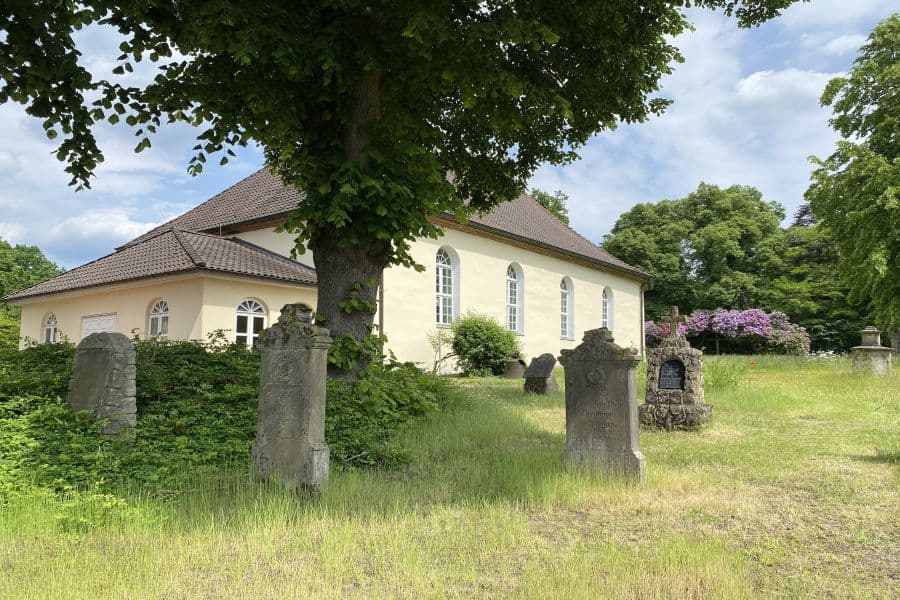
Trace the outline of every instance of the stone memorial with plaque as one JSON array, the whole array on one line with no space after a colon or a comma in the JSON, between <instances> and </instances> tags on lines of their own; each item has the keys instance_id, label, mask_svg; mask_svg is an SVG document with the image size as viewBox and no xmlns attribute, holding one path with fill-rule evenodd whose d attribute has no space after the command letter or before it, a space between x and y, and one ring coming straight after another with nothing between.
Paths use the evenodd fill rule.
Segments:
<instances>
[{"instance_id":1,"label":"stone memorial with plaque","mask_svg":"<svg viewBox=\"0 0 900 600\"><path fill-rule=\"evenodd\" d=\"M640 422L645 426L669 430L695 430L707 423L712 408L704 402L702 366L702 351L691 347L679 329L679 325L685 321L685 317L679 315L677 307L672 307L670 314L664 321L669 322L669 333L659 346L650 350L648 359L645 403L640 406Z\"/></svg>"},{"instance_id":2,"label":"stone memorial with plaque","mask_svg":"<svg viewBox=\"0 0 900 600\"><path fill-rule=\"evenodd\" d=\"M90 334L81 341L75 351L67 400L72 409L79 411L88 411L95 420L106 419L101 431L108 436L132 431L136 424L136 353L132 342L122 333L104 332Z\"/></svg>"},{"instance_id":3,"label":"stone memorial with plaque","mask_svg":"<svg viewBox=\"0 0 900 600\"><path fill-rule=\"evenodd\" d=\"M291 489L317 491L327 483L329 467L329 452L324 435L327 361L327 352L332 342L328 330L312 324L312 309L303 304L290 304L283 307L278 322L263 332L259 339L261 362L257 436L252 448L254 475L259 479L272 479L280 481Z\"/></svg>"},{"instance_id":4,"label":"stone memorial with plaque","mask_svg":"<svg viewBox=\"0 0 900 600\"><path fill-rule=\"evenodd\" d=\"M524 391L539 394L546 394L558 391L558 386L553 375L553 371L556 364L556 359L551 353L545 353L533 359L525 372Z\"/></svg>"},{"instance_id":5,"label":"stone memorial with plaque","mask_svg":"<svg viewBox=\"0 0 900 600\"><path fill-rule=\"evenodd\" d=\"M574 349L561 351L560 361L565 372L566 430L566 459L579 464L594 464L610 474L641 482L645 476L645 459L640 450L638 425L636 367L640 361L634 348L624 349L615 344L611 333L606 327L585 332L582 343Z\"/></svg>"}]
</instances>

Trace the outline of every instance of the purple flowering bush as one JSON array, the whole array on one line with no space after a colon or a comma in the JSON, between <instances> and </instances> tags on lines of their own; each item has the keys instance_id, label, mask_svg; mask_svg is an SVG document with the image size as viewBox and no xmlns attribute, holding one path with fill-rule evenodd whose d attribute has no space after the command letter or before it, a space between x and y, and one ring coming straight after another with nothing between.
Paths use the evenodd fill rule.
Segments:
<instances>
[{"instance_id":1,"label":"purple flowering bush","mask_svg":"<svg viewBox=\"0 0 900 600\"><path fill-rule=\"evenodd\" d=\"M788 316L780 312L768 313L760 309L736 310L717 309L712 311L706 310L697 310L689 316L686 323L679 325L680 331L696 345L709 347L713 345L718 351L724 344L726 352L743 353L763 353L768 352L788 354L804 354L810 351L810 339L806 329L789 321ZM648 345L654 346L660 343L669 333L670 326L667 322L657 323L646 321L645 328Z\"/></svg>"}]
</instances>

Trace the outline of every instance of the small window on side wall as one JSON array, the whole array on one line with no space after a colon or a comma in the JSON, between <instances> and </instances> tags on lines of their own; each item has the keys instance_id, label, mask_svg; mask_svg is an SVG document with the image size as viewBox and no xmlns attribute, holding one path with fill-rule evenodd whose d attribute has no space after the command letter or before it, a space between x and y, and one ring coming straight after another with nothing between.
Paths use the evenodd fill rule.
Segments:
<instances>
[{"instance_id":1,"label":"small window on side wall","mask_svg":"<svg viewBox=\"0 0 900 600\"><path fill-rule=\"evenodd\" d=\"M560 337L563 339L573 339L574 335L574 287L571 281L568 277L564 277L560 283Z\"/></svg>"},{"instance_id":2,"label":"small window on side wall","mask_svg":"<svg viewBox=\"0 0 900 600\"><path fill-rule=\"evenodd\" d=\"M158 300L151 308L148 317L148 337L160 340L166 340L168 336L169 308L167 302L163 300Z\"/></svg>"},{"instance_id":3,"label":"small window on side wall","mask_svg":"<svg viewBox=\"0 0 900 600\"><path fill-rule=\"evenodd\" d=\"M613 295L612 290L608 287L603 289L602 298L602 309L601 326L613 330L613 320L614 312Z\"/></svg>"},{"instance_id":4,"label":"small window on side wall","mask_svg":"<svg viewBox=\"0 0 900 600\"><path fill-rule=\"evenodd\" d=\"M257 300L249 299L240 303L237 308L236 323L236 333L235 342L241 345L245 345L249 348L255 348L258 343L259 336L265 328L267 319L265 309Z\"/></svg>"},{"instance_id":5,"label":"small window on side wall","mask_svg":"<svg viewBox=\"0 0 900 600\"><path fill-rule=\"evenodd\" d=\"M42 339L44 343L51 344L58 342L58 322L55 314L49 314L45 320L43 327Z\"/></svg>"}]
</instances>

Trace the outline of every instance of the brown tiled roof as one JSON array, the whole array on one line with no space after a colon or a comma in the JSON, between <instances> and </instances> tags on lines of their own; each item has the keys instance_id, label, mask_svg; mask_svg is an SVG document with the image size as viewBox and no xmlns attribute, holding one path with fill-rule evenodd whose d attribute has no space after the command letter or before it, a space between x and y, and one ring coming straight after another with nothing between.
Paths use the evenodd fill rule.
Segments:
<instances>
[{"instance_id":1,"label":"brown tiled roof","mask_svg":"<svg viewBox=\"0 0 900 600\"><path fill-rule=\"evenodd\" d=\"M278 280L298 284L315 285L317 280L314 269L291 260L242 240L230 239L176 229L168 229L129 245L114 253L7 296L4 300L13 300L83 288L171 274L198 269Z\"/></svg>"},{"instance_id":2,"label":"brown tiled roof","mask_svg":"<svg viewBox=\"0 0 900 600\"><path fill-rule=\"evenodd\" d=\"M237 225L270 220L285 216L302 201L302 196L294 189L286 186L276 177L264 168L184 214L135 239L127 245L138 243L162 231L175 228L193 231L205 231L213 234ZM563 223L527 194L515 200L501 204L487 214L470 216L468 224L477 228L490 230L498 234L558 250L648 279L649 275L631 266L598 247Z\"/></svg>"}]
</instances>

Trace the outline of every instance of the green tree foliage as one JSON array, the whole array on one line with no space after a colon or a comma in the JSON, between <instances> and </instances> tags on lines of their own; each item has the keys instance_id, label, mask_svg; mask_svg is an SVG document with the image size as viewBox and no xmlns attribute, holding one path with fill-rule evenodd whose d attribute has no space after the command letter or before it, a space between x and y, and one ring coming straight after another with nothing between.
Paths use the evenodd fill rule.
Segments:
<instances>
[{"instance_id":1,"label":"green tree foliage","mask_svg":"<svg viewBox=\"0 0 900 600\"><path fill-rule=\"evenodd\" d=\"M603 245L612 254L652 274L655 280L655 289L647 294L647 313L649 318L659 318L674 304L686 312L698 309L767 307L771 302L770 283L782 273L785 239L779 223L784 216L782 207L777 203L764 201L760 192L753 187L733 186L727 188L701 183L697 190L683 199L638 204L619 218Z\"/></svg>"},{"instance_id":2,"label":"green tree foliage","mask_svg":"<svg viewBox=\"0 0 900 600\"><path fill-rule=\"evenodd\" d=\"M785 269L783 274L773 282L771 304L765 308L778 310L789 315L792 320L802 325L810 335L813 350L845 350L859 342L859 332L867 323L869 312L865 303L851 302L849 288L837 268L840 257L838 246L826 228L816 222L805 203L798 211L793 223L786 231L786 251L784 257Z\"/></svg>"},{"instance_id":3,"label":"green tree foliage","mask_svg":"<svg viewBox=\"0 0 900 600\"><path fill-rule=\"evenodd\" d=\"M490 316L474 313L469 313L454 321L451 326L452 336L452 347L460 365L466 374L479 376L490 375L499 375L503 373L508 358L520 356L521 348L516 333L505 328Z\"/></svg>"},{"instance_id":4,"label":"green tree foliage","mask_svg":"<svg viewBox=\"0 0 900 600\"><path fill-rule=\"evenodd\" d=\"M340 305L355 283L378 280L387 264L413 265L409 249L412 239L440 234L430 219L445 212L484 211L519 194L539 164L570 162L591 136L620 122L638 122L661 112L670 101L654 95L660 80L681 57L672 40L690 26L683 9L690 4L724 11L748 27L773 17L796 0L652 0L648 2L493 0L374 2L370 0L269 1L227 0L86 0L80 3L17 2L0 5L0 102L16 101L41 120L49 138L62 137L57 153L77 185L86 186L102 156L92 131L98 121L124 122L135 130L138 152L151 145L150 137L164 121L185 121L201 130L189 170L198 174L208 159L255 140L263 146L267 162L286 182L305 194L305 200L285 225L314 253L319 282L318 310L333 333L363 339L371 330L376 285L366 286L361 295L363 310L344 311ZM72 32L97 21L116 28L124 38L116 67L102 78L80 66ZM127 76L142 59L160 66L154 81L138 87Z\"/></svg>"},{"instance_id":5,"label":"green tree foliage","mask_svg":"<svg viewBox=\"0 0 900 600\"><path fill-rule=\"evenodd\" d=\"M529 193L536 201L565 224L569 224L569 219L567 205L570 197L560 189L551 194L537 188L532 188Z\"/></svg>"},{"instance_id":6,"label":"green tree foliage","mask_svg":"<svg viewBox=\"0 0 900 600\"><path fill-rule=\"evenodd\" d=\"M54 276L61 272L60 268L47 258L37 246L18 245L14 246L0 238L0 298L19 290ZM13 308L5 304L0 304L0 311L9 314L18 314Z\"/></svg>"},{"instance_id":7,"label":"green tree foliage","mask_svg":"<svg viewBox=\"0 0 900 600\"><path fill-rule=\"evenodd\" d=\"M806 196L814 213L831 232L841 251L841 263L854 300L860 302L870 299L877 319L885 326L900 328L900 14L894 14L875 28L862 48L849 75L830 80L821 98L822 105L833 107L834 115L829 124L842 136L834 153L826 159L812 158L816 167Z\"/></svg>"}]
</instances>

